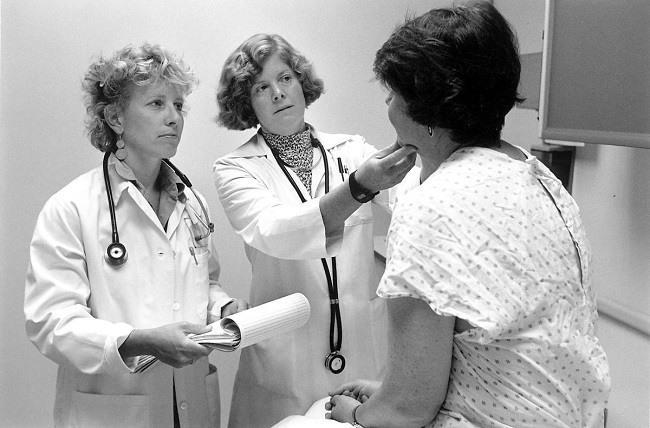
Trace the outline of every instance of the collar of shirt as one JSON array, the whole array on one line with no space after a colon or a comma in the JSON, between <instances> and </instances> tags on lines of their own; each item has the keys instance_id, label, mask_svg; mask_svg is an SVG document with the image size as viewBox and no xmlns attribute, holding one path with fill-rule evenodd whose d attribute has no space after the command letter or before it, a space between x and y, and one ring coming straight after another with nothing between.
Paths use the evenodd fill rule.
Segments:
<instances>
[{"instance_id":1,"label":"collar of shirt","mask_svg":"<svg viewBox=\"0 0 650 428\"><path fill-rule=\"evenodd\" d=\"M156 214L164 228L173 210L177 201L185 203L187 198L184 192L185 188L184 184L171 168L163 161L156 184L161 191L159 208ZM128 164L112 155L108 163L114 165L115 174L120 182L116 189L113 190L113 197L117 202L130 181L144 196L144 187L137 179L133 171Z\"/></svg>"},{"instance_id":2,"label":"collar of shirt","mask_svg":"<svg viewBox=\"0 0 650 428\"><path fill-rule=\"evenodd\" d=\"M179 200L185 203L186 197L184 193L185 185L169 166L163 161L156 184L162 192L166 193L174 201ZM128 164L118 159L112 154L109 164L113 164L117 175L124 180L133 183L140 192L144 192L144 187L137 179L133 171Z\"/></svg>"}]
</instances>

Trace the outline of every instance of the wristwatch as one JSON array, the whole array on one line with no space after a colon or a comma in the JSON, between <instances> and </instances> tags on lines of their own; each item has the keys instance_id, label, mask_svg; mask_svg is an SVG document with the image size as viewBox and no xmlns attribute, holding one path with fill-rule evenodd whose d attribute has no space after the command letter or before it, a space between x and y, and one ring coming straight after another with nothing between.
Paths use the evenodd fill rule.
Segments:
<instances>
[{"instance_id":1,"label":"wristwatch","mask_svg":"<svg viewBox=\"0 0 650 428\"><path fill-rule=\"evenodd\" d=\"M359 184L355 177L356 171L354 171L349 177L349 186L352 197L357 201L361 203L365 203L373 199L379 192L373 192L370 190L365 188Z\"/></svg>"}]
</instances>

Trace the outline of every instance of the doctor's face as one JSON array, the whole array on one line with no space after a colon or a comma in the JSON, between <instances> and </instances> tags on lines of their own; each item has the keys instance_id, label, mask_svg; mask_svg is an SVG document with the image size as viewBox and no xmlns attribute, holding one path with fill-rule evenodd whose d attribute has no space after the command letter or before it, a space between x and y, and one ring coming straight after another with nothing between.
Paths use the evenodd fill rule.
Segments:
<instances>
[{"instance_id":1,"label":"doctor's face","mask_svg":"<svg viewBox=\"0 0 650 428\"><path fill-rule=\"evenodd\" d=\"M269 57L264 64L262 72L256 78L251 90L251 104L262 129L266 132L281 135L290 135L303 130L305 126L304 120L305 100L301 84L293 70L276 53Z\"/></svg>"},{"instance_id":2,"label":"doctor's face","mask_svg":"<svg viewBox=\"0 0 650 428\"><path fill-rule=\"evenodd\" d=\"M182 134L184 123L183 107L184 101L183 92L178 86L164 82L158 82L153 84L145 86L132 85L128 102L119 115L123 132L122 137L127 149L127 163L135 158L143 161L154 159L170 158L175 155Z\"/></svg>"}]
</instances>

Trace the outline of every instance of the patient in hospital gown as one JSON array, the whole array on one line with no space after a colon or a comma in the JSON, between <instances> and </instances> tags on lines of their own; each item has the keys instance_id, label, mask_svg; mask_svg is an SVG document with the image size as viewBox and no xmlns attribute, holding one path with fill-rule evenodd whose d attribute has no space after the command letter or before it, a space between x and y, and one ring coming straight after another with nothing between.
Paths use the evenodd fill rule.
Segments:
<instances>
[{"instance_id":1,"label":"patient in hospital gown","mask_svg":"<svg viewBox=\"0 0 650 428\"><path fill-rule=\"evenodd\" d=\"M596 306L590 282L590 253L575 203L552 173L535 158L528 155L525 161L517 161L490 149L468 148L455 152L430 179L407 195L396 210L390 230L387 269L378 290L380 296L388 298L407 296L423 300L438 314L468 321L469 328L454 333L452 362L446 399L434 426L485 426L501 426L496 421L505 421L510 426L590 426L602 417L602 407L610 390L607 359L595 336Z\"/></svg>"}]
</instances>

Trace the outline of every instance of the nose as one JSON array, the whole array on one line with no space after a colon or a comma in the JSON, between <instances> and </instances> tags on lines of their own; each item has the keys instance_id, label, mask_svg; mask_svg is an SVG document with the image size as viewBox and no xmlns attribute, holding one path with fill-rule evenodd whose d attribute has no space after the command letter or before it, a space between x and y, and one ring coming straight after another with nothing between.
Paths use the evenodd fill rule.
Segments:
<instances>
[{"instance_id":1,"label":"nose","mask_svg":"<svg viewBox=\"0 0 650 428\"><path fill-rule=\"evenodd\" d=\"M278 85L273 85L272 90L272 98L273 102L277 102L285 98L285 96L284 92L280 86Z\"/></svg>"},{"instance_id":2,"label":"nose","mask_svg":"<svg viewBox=\"0 0 650 428\"><path fill-rule=\"evenodd\" d=\"M165 117L165 124L168 126L173 126L177 125L179 121L180 113L177 109L175 105L171 105L166 109L167 113Z\"/></svg>"}]
</instances>

